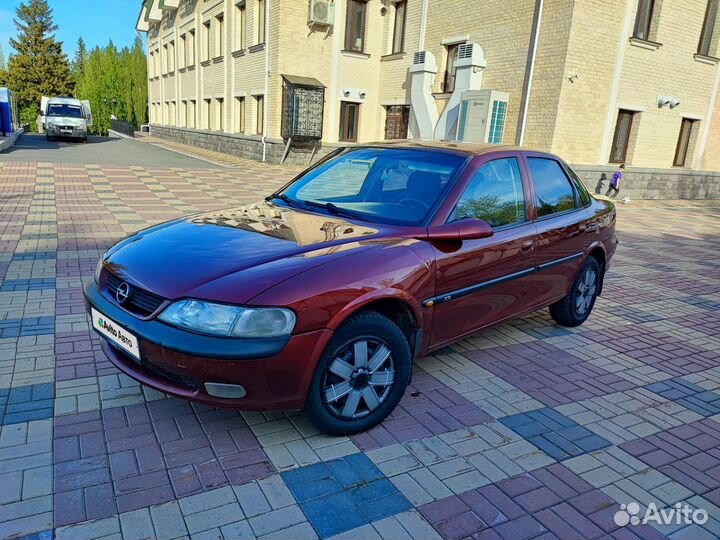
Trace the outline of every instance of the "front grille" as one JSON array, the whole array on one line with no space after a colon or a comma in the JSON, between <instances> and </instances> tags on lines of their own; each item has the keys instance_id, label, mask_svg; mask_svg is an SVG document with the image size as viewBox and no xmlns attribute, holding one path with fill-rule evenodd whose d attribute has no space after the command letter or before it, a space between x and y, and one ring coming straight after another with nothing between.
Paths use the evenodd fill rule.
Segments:
<instances>
[{"instance_id":1,"label":"front grille","mask_svg":"<svg viewBox=\"0 0 720 540\"><path fill-rule=\"evenodd\" d=\"M164 298L155 294L132 285L131 284L129 297L121 304L124 308L131 312L144 317L149 316L157 310L165 300ZM118 287L123 283L122 279L109 272L106 271L107 276L106 289L110 297L116 301L116 295Z\"/></svg>"}]
</instances>

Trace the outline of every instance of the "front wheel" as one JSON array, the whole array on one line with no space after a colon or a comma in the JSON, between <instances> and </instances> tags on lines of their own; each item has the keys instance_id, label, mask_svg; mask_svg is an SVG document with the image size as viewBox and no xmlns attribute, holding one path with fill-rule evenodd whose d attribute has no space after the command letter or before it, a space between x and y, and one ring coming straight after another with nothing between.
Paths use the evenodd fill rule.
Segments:
<instances>
[{"instance_id":1,"label":"front wheel","mask_svg":"<svg viewBox=\"0 0 720 540\"><path fill-rule=\"evenodd\" d=\"M592 312L598 294L601 277L601 268L596 258L591 256L585 261L571 289L565 298L550 307L550 315L555 321L564 326L575 327L584 323Z\"/></svg>"},{"instance_id":2,"label":"front wheel","mask_svg":"<svg viewBox=\"0 0 720 540\"><path fill-rule=\"evenodd\" d=\"M391 413L402 397L409 380L412 361L410 348L407 338L395 323L376 312L368 311L355 315L345 322L330 341L319 362L310 385L305 406L306 415L320 431L330 435L349 435L367 430L379 424Z\"/></svg>"}]
</instances>

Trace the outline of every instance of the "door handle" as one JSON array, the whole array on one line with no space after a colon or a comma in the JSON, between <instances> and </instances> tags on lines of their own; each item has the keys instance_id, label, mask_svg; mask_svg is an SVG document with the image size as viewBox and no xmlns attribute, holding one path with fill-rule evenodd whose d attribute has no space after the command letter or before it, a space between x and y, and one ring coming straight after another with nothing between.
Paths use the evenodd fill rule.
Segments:
<instances>
[{"instance_id":1,"label":"door handle","mask_svg":"<svg viewBox=\"0 0 720 540\"><path fill-rule=\"evenodd\" d=\"M521 247L521 251L524 253L529 253L533 251L534 247L534 242L530 240L527 240L522 242Z\"/></svg>"}]
</instances>

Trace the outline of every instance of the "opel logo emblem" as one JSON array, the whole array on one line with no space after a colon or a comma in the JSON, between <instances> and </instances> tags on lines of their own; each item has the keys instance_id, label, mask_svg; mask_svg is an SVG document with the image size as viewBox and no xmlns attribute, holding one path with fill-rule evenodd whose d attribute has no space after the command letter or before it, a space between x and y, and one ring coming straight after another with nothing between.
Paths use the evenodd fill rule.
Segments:
<instances>
[{"instance_id":1,"label":"opel logo emblem","mask_svg":"<svg viewBox=\"0 0 720 540\"><path fill-rule=\"evenodd\" d=\"M122 304L129 298L130 294L130 285L126 282L122 282L117 288L115 296L118 303Z\"/></svg>"}]
</instances>

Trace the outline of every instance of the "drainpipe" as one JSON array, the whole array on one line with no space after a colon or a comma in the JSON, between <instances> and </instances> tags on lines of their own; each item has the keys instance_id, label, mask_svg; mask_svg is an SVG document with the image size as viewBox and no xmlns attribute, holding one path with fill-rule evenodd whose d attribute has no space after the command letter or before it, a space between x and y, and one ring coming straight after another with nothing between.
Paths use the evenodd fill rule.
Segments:
<instances>
[{"instance_id":1,"label":"drainpipe","mask_svg":"<svg viewBox=\"0 0 720 540\"><path fill-rule=\"evenodd\" d=\"M423 0L421 14L420 29L420 33L418 47L418 51L423 51L425 48L425 37L427 25L428 9L428 0Z\"/></svg>"},{"instance_id":2,"label":"drainpipe","mask_svg":"<svg viewBox=\"0 0 720 540\"><path fill-rule=\"evenodd\" d=\"M520 122L517 129L516 138L516 145L523 146L524 142L529 105L535 66L539 36L541 25L542 13L544 5L544 0L536 0L535 10L533 22L533 26L530 43L521 103Z\"/></svg>"},{"instance_id":3,"label":"drainpipe","mask_svg":"<svg viewBox=\"0 0 720 540\"><path fill-rule=\"evenodd\" d=\"M266 0L265 10L266 8L265 23L265 76L264 87L263 110L263 132L262 141L263 147L262 158L262 162L266 162L267 146L268 115L269 103L269 98L268 94L269 88L269 52L270 36L271 0Z\"/></svg>"}]
</instances>

